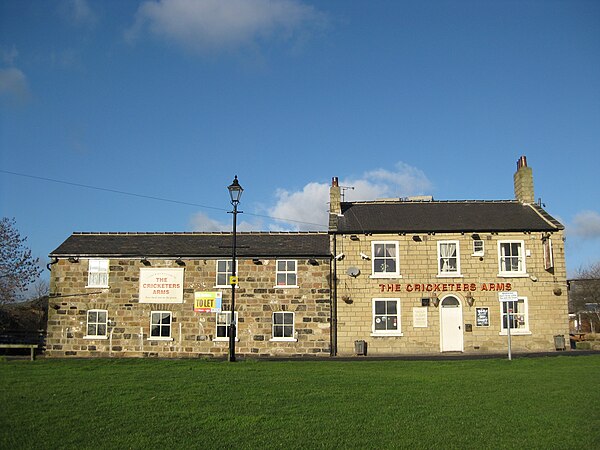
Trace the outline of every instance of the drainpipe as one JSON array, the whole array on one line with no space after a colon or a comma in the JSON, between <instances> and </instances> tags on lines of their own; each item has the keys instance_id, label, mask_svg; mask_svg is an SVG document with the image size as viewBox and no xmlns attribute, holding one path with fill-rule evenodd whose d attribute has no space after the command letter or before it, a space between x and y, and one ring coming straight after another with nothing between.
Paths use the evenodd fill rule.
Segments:
<instances>
[{"instance_id":1,"label":"drainpipe","mask_svg":"<svg viewBox=\"0 0 600 450\"><path fill-rule=\"evenodd\" d=\"M337 356L337 260L334 256L337 254L336 235L337 234L333 233L333 267L330 263L330 272L331 288L330 292L331 302L331 324L330 328L331 342L331 347L330 356Z\"/></svg>"}]
</instances>

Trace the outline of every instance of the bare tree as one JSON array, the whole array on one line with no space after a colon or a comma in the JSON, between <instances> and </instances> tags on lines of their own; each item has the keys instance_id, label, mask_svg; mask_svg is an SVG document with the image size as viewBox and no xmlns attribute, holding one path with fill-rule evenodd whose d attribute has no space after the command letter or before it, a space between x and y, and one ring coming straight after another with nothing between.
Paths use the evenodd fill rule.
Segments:
<instances>
[{"instance_id":1,"label":"bare tree","mask_svg":"<svg viewBox=\"0 0 600 450\"><path fill-rule=\"evenodd\" d=\"M592 333L600 331L600 261L587 267L583 267L578 270L575 279L570 280L569 307L570 311L577 314L581 317L585 317L589 319Z\"/></svg>"},{"instance_id":2,"label":"bare tree","mask_svg":"<svg viewBox=\"0 0 600 450\"><path fill-rule=\"evenodd\" d=\"M0 220L0 304L13 302L18 299L20 294L27 290L28 286L36 281L43 270L38 266L39 258L33 258L30 249L25 246L26 238L21 236L17 228L15 219L10 219L5 217Z\"/></svg>"}]
</instances>

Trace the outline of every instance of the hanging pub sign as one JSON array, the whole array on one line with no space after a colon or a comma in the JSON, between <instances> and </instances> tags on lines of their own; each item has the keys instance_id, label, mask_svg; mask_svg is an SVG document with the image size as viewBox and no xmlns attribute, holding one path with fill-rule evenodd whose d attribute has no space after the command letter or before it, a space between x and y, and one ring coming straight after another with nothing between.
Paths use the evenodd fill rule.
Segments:
<instances>
[{"instance_id":1,"label":"hanging pub sign","mask_svg":"<svg viewBox=\"0 0 600 450\"><path fill-rule=\"evenodd\" d=\"M202 292L198 291L194 293L194 312L220 312L222 304L222 292Z\"/></svg>"},{"instance_id":2,"label":"hanging pub sign","mask_svg":"<svg viewBox=\"0 0 600 450\"><path fill-rule=\"evenodd\" d=\"M140 268L139 287L139 303L183 303L183 290L184 268Z\"/></svg>"}]
</instances>

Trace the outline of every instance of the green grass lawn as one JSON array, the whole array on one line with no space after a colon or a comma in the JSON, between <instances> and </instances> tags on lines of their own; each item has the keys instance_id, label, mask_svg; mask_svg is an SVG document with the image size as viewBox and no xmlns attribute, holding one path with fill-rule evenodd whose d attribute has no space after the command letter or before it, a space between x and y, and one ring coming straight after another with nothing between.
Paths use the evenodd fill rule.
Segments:
<instances>
[{"instance_id":1,"label":"green grass lawn","mask_svg":"<svg viewBox=\"0 0 600 450\"><path fill-rule=\"evenodd\" d=\"M600 449L600 355L591 356L453 361L244 361L232 364L223 361L134 359L6 361L0 363L0 448L366 448L535 448Z\"/></svg>"}]
</instances>

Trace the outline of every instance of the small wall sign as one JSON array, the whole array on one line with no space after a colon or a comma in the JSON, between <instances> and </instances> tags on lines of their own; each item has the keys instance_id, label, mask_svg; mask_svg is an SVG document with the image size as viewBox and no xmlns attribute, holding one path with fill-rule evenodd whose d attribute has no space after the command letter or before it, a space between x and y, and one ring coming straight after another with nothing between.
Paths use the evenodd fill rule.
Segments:
<instances>
[{"instance_id":1,"label":"small wall sign","mask_svg":"<svg viewBox=\"0 0 600 450\"><path fill-rule=\"evenodd\" d=\"M476 307L476 326L479 327L485 327L489 326L489 308Z\"/></svg>"}]
</instances>

